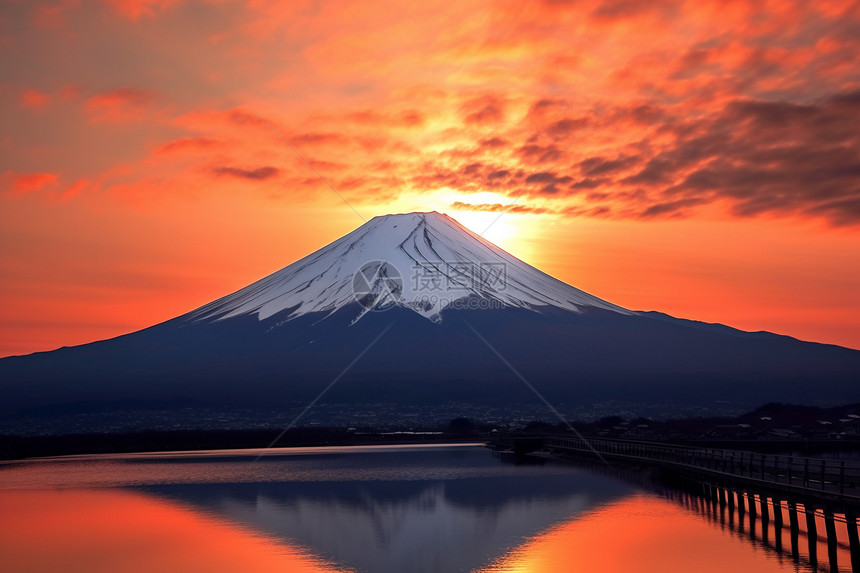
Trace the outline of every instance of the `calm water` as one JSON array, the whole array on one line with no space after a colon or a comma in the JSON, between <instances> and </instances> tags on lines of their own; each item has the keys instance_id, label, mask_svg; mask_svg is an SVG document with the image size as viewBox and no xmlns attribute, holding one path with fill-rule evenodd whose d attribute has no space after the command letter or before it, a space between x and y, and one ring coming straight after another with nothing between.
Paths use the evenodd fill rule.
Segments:
<instances>
[{"instance_id":1,"label":"calm water","mask_svg":"<svg viewBox=\"0 0 860 573\"><path fill-rule=\"evenodd\" d=\"M649 493L614 478L558 464L518 465L503 463L480 445L363 447L274 450L256 461L257 450L118 456L91 456L0 464L0 569L5 572L299 572L363 571L368 572L552 572L556 571L631 572L814 571L802 553L796 561L752 535L729 526L689 497ZM849 555L842 546L840 555L846 572Z\"/></svg>"}]
</instances>

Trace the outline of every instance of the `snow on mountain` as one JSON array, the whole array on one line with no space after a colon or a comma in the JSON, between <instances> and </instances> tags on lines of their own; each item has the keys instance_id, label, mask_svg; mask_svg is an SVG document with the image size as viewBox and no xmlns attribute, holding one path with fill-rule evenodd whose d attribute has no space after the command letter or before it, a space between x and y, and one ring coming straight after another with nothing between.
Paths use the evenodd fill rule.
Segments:
<instances>
[{"instance_id":1,"label":"snow on mountain","mask_svg":"<svg viewBox=\"0 0 860 573\"><path fill-rule=\"evenodd\" d=\"M285 321L311 313L332 313L357 301L365 307L355 319L370 311L397 304L434 321L439 321L444 308L489 308L516 307L537 310L551 306L578 313L583 307L594 307L628 315L633 313L571 286L525 263L465 228L448 216L434 212L379 216L316 252L234 293L201 307L188 315L191 320L215 321L245 315L255 315L261 321L286 310Z\"/></svg>"}]
</instances>

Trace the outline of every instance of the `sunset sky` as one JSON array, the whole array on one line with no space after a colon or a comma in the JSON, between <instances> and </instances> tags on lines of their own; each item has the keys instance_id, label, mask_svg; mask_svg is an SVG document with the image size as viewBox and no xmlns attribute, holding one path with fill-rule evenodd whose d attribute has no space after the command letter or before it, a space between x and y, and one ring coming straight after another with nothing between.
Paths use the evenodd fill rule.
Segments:
<instances>
[{"instance_id":1,"label":"sunset sky","mask_svg":"<svg viewBox=\"0 0 860 573\"><path fill-rule=\"evenodd\" d=\"M479 233L503 210L508 210L484 235L515 255L568 283L626 307L860 348L860 6L857 2L556 0L387 2L115 0L0 1L0 356L44 350L116 336L166 320L244 286L327 244L364 222L289 146L295 149L362 217L416 210L445 212Z\"/></svg>"}]
</instances>

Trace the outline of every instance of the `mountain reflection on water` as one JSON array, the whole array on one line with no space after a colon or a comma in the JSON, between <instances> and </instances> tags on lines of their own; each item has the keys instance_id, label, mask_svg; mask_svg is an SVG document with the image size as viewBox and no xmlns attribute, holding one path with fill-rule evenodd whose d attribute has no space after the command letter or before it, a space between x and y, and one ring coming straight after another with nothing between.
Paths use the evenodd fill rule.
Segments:
<instances>
[{"instance_id":1,"label":"mountain reflection on water","mask_svg":"<svg viewBox=\"0 0 860 573\"><path fill-rule=\"evenodd\" d=\"M319 556L347 567L376 572L429 571L468 571L483 566L530 537L563 520L574 518L600 505L629 493L628 487L590 475L574 473L565 476L555 475L503 476L492 478L468 478L451 480L256 484L215 484L200 486L165 486L149 490L194 505L288 542L310 548Z\"/></svg>"},{"instance_id":2,"label":"mountain reflection on water","mask_svg":"<svg viewBox=\"0 0 860 573\"><path fill-rule=\"evenodd\" d=\"M517 466L501 464L486 451L465 453L461 450L400 452L397 457L364 456L365 469L376 467L379 475L365 474L368 479L340 481L336 472L325 481L262 483L171 484L145 487L147 492L192 505L278 539L307 548L325 560L362 571L385 572L413 571L418 572L469 571L486 565L529 538L562 521L573 518L633 492L630 486L583 472L554 466ZM378 479L386 475L390 462L402 467L447 466L449 477L422 479L418 473L407 480ZM492 463L494 475L472 477L473 471Z\"/></svg>"}]
</instances>

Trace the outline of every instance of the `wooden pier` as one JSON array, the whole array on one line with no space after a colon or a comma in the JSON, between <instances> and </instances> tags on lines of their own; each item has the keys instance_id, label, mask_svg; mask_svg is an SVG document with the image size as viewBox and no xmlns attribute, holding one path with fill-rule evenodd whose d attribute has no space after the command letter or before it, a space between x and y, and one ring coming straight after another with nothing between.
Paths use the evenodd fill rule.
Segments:
<instances>
[{"instance_id":1,"label":"wooden pier","mask_svg":"<svg viewBox=\"0 0 860 573\"><path fill-rule=\"evenodd\" d=\"M710 506L726 514L733 523L736 515L739 525L748 520L751 531L756 530L756 522L760 520L760 529L766 536L772 522L774 531L779 532L787 525L789 531L790 547L781 547L782 534L774 535L778 550L790 551L797 560L799 552L800 522L804 523L808 547L807 555L811 564L818 566L818 539L825 538L831 570L837 572L836 558L839 546L836 523L845 523L852 570L860 573L860 543L857 520L860 509L860 463L838 460L813 458L616 439L586 439L571 435L544 435L539 438L531 435L502 438L497 445L521 453L540 450L555 457L589 458L597 462L622 463L659 469L663 476L697 494Z\"/></svg>"}]
</instances>

